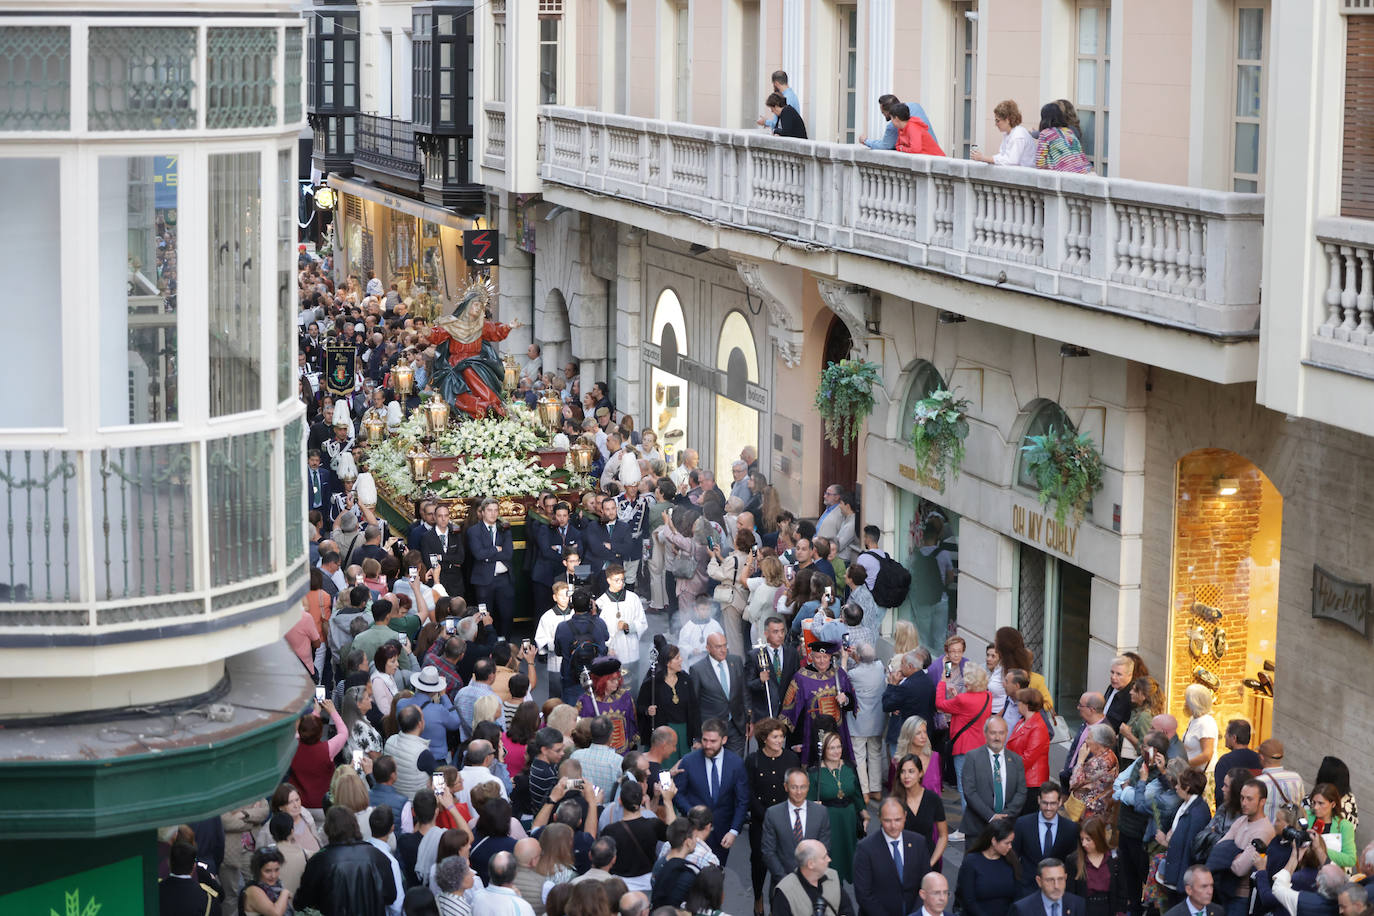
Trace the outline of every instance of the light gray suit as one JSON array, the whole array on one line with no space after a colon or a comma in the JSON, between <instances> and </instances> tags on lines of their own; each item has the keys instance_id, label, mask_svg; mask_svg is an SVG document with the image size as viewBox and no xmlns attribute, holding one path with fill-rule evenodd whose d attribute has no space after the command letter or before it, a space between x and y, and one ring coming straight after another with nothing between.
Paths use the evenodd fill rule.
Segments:
<instances>
[{"instance_id":1,"label":"light gray suit","mask_svg":"<svg viewBox=\"0 0 1374 916\"><path fill-rule=\"evenodd\" d=\"M963 772L963 788L966 804L960 828L971 842L981 834L995 814L992 761L989 749L984 745L971 751L965 757ZM1005 773L1004 801L1000 813L1007 815L1012 824L1020 814L1027 792L1023 762L1017 753L1003 749L1001 757Z\"/></svg>"},{"instance_id":2,"label":"light gray suit","mask_svg":"<svg viewBox=\"0 0 1374 916\"><path fill-rule=\"evenodd\" d=\"M769 807L766 811L763 819L761 843L763 861L775 884L796 868L795 851L797 843L790 818L790 802L784 801ZM830 823L827 809L819 803L807 801L803 839L816 839L828 846L830 841Z\"/></svg>"}]
</instances>

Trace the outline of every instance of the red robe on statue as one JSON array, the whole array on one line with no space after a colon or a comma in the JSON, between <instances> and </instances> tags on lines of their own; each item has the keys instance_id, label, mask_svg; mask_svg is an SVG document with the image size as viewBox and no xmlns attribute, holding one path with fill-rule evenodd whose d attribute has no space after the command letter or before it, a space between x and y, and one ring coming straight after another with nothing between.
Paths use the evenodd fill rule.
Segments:
<instances>
[{"instance_id":1,"label":"red robe on statue","mask_svg":"<svg viewBox=\"0 0 1374 916\"><path fill-rule=\"evenodd\" d=\"M465 393L457 395L454 401L455 407L474 418L481 418L490 409L502 416L506 415L499 391L494 391L470 362L461 369L461 375L468 389ZM434 327L429 334L429 343L436 346L448 342L448 365L455 368L465 360L472 360L479 355L484 341L503 341L513 329L508 325L487 320L483 325L480 337L470 342L462 342L440 327Z\"/></svg>"}]
</instances>

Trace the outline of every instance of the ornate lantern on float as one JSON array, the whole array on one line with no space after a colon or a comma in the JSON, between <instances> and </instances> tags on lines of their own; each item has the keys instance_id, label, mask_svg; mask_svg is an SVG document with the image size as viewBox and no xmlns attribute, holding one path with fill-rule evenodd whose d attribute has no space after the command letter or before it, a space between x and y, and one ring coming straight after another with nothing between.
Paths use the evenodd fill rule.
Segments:
<instances>
[{"instance_id":1,"label":"ornate lantern on float","mask_svg":"<svg viewBox=\"0 0 1374 916\"><path fill-rule=\"evenodd\" d=\"M570 456L573 468L577 473L584 474L590 472L595 447L580 439L570 446Z\"/></svg>"},{"instance_id":2,"label":"ornate lantern on float","mask_svg":"<svg viewBox=\"0 0 1374 916\"><path fill-rule=\"evenodd\" d=\"M437 436L446 428L449 416L449 405L440 397L432 397L426 403L423 408L425 415L428 430L431 436Z\"/></svg>"},{"instance_id":3,"label":"ornate lantern on float","mask_svg":"<svg viewBox=\"0 0 1374 916\"><path fill-rule=\"evenodd\" d=\"M376 445L382 442L386 429L386 421L376 413L369 413L362 423L365 432L368 445Z\"/></svg>"},{"instance_id":4,"label":"ornate lantern on float","mask_svg":"<svg viewBox=\"0 0 1374 916\"><path fill-rule=\"evenodd\" d=\"M406 460L413 480L419 483L428 482L431 457L423 447L418 444L407 452Z\"/></svg>"},{"instance_id":5,"label":"ornate lantern on float","mask_svg":"<svg viewBox=\"0 0 1374 916\"><path fill-rule=\"evenodd\" d=\"M520 374L520 367L514 356L510 355L505 355L503 359L504 374L503 381L504 386L508 395L514 392L518 386Z\"/></svg>"},{"instance_id":6,"label":"ornate lantern on float","mask_svg":"<svg viewBox=\"0 0 1374 916\"><path fill-rule=\"evenodd\" d=\"M409 395L413 392L414 378L414 369L409 363L397 363L392 369L392 380L397 396L404 397Z\"/></svg>"},{"instance_id":7,"label":"ornate lantern on float","mask_svg":"<svg viewBox=\"0 0 1374 916\"><path fill-rule=\"evenodd\" d=\"M554 392L550 391L537 403L538 416L541 422L551 434L558 430L562 412L562 403Z\"/></svg>"}]
</instances>

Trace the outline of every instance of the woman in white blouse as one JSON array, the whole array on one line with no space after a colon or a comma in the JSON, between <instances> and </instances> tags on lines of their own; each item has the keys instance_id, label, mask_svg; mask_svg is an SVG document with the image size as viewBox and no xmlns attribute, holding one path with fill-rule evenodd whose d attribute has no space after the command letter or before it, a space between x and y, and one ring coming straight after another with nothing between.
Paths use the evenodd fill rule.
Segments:
<instances>
[{"instance_id":1,"label":"woman in white blouse","mask_svg":"<svg viewBox=\"0 0 1374 916\"><path fill-rule=\"evenodd\" d=\"M1218 735L1218 725L1211 714L1213 706L1212 692L1203 685L1194 683L1185 689L1185 707L1191 716L1182 739L1184 755L1190 766L1210 773L1215 763L1215 751Z\"/></svg>"},{"instance_id":2,"label":"woman in white blouse","mask_svg":"<svg viewBox=\"0 0 1374 916\"><path fill-rule=\"evenodd\" d=\"M1029 167L1035 167L1036 141L1022 124L1022 118L1016 102L1012 100L1003 100L994 109L994 115L997 128L1003 135L998 152L992 156L988 156L977 149L971 150L970 159L990 164Z\"/></svg>"}]
</instances>

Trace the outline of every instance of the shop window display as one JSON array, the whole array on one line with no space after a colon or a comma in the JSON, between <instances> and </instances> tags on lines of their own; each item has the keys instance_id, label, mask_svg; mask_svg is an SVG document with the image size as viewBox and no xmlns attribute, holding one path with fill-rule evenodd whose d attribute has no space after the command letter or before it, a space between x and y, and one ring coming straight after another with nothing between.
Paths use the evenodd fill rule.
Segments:
<instances>
[{"instance_id":1,"label":"shop window display","mask_svg":"<svg viewBox=\"0 0 1374 916\"><path fill-rule=\"evenodd\" d=\"M747 405L747 385L759 382L758 366L753 334L743 313L731 311L723 323L718 351L717 367L726 373L726 393L716 394L716 450L714 467L728 480L728 470L745 446L758 447L759 411Z\"/></svg>"},{"instance_id":2,"label":"shop window display","mask_svg":"<svg viewBox=\"0 0 1374 916\"><path fill-rule=\"evenodd\" d=\"M1188 720L1183 691L1193 682L1210 687L1214 695L1213 716L1223 730L1227 720L1241 715L1252 723L1255 744L1271 734L1282 514L1282 496L1263 473L1245 457L1219 449L1203 449L1183 457L1177 467L1169 686L1170 711L1179 718L1181 733Z\"/></svg>"},{"instance_id":3,"label":"shop window display","mask_svg":"<svg viewBox=\"0 0 1374 916\"><path fill-rule=\"evenodd\" d=\"M651 389L650 419L665 457L670 467L676 466L678 453L688 441L688 397L686 380L660 367L652 367L650 375ZM655 308L653 327L653 339L662 351L661 366L676 366L678 355L687 356L687 340L685 322L681 304L676 294L670 289L665 289L660 295Z\"/></svg>"}]
</instances>

